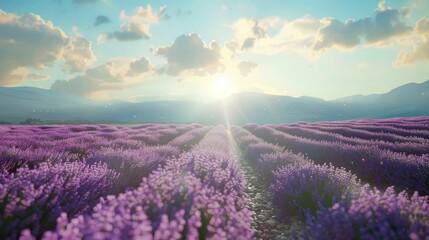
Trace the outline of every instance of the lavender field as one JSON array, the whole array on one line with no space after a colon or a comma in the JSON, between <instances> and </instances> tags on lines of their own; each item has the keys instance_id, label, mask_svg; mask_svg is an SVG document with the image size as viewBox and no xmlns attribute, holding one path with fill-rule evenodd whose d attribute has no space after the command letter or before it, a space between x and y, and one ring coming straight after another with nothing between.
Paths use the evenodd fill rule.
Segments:
<instances>
[{"instance_id":1,"label":"lavender field","mask_svg":"<svg viewBox=\"0 0 429 240\"><path fill-rule=\"evenodd\" d=\"M231 126L209 126L193 124L95 125L0 125L0 239L414 239L429 239L429 117L415 117L378 120L360 120L329 122Z\"/></svg>"}]
</instances>

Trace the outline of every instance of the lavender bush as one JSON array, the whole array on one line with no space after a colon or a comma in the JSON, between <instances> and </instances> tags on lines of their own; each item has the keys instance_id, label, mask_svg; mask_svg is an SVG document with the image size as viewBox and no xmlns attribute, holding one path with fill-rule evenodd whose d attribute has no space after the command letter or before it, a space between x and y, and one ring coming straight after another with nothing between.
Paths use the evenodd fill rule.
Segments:
<instances>
[{"instance_id":1,"label":"lavender bush","mask_svg":"<svg viewBox=\"0 0 429 240\"><path fill-rule=\"evenodd\" d=\"M282 152L278 152L267 154L262 154L256 163L256 168L266 180L267 179L271 180L275 171L284 166L286 166L289 168L293 168L300 165L303 165L310 162L310 160L306 158L301 154L295 154L289 151Z\"/></svg>"},{"instance_id":2,"label":"lavender bush","mask_svg":"<svg viewBox=\"0 0 429 240\"><path fill-rule=\"evenodd\" d=\"M364 186L362 189L358 198L349 202L342 201L333 205L331 208L324 209L318 212L316 216L309 216L306 221L307 225L306 238L309 239L375 239L427 239L429 235L429 208L428 197L420 197L415 192L410 198L406 192L396 194L392 186L384 192Z\"/></svg>"},{"instance_id":3,"label":"lavender bush","mask_svg":"<svg viewBox=\"0 0 429 240\"><path fill-rule=\"evenodd\" d=\"M149 147L140 148L136 150L132 149L115 149L111 148L103 149L87 158L86 161L89 164L103 163L120 174L120 176L115 183L115 184L119 191L124 189L137 187L140 183L142 178L149 175L154 170L165 165L168 159L176 157L180 154L180 150L178 148L168 145L163 146Z\"/></svg>"},{"instance_id":4,"label":"lavender bush","mask_svg":"<svg viewBox=\"0 0 429 240\"><path fill-rule=\"evenodd\" d=\"M140 188L121 194L117 197L110 196L95 207L93 214L89 216L80 216L68 222L65 214L59 220L56 232L45 233L45 239L55 239L59 237L67 239L75 238L94 239L208 239L250 239L253 233L250 227L250 212L246 209L238 210L234 206L232 197L218 193L212 189L208 188L193 176L178 176L166 171L160 171L143 180Z\"/></svg>"},{"instance_id":5,"label":"lavender bush","mask_svg":"<svg viewBox=\"0 0 429 240\"><path fill-rule=\"evenodd\" d=\"M273 128L292 135L319 141L326 140L324 141L338 142L346 144L355 145L375 145L382 149L389 150L395 152L420 155L429 153L429 144L427 141L417 142L388 142L380 140L369 140L357 138L356 136L351 137L347 137L336 133L332 133L314 129L298 127L293 127L286 125L272 125Z\"/></svg>"},{"instance_id":6,"label":"lavender bush","mask_svg":"<svg viewBox=\"0 0 429 240\"><path fill-rule=\"evenodd\" d=\"M118 174L112 170L108 169L106 165L98 164L90 166L80 162L51 165L43 164L38 168L33 170L26 168L19 168L17 172L12 174L4 173L0 175L0 239L4 239L8 238L15 239L19 236L20 231L24 229L29 228L34 236L40 236L45 230L54 228L56 220L63 211L71 216L85 212L91 209L97 203L99 198L110 193L114 183L118 178Z\"/></svg>"},{"instance_id":7,"label":"lavender bush","mask_svg":"<svg viewBox=\"0 0 429 240\"><path fill-rule=\"evenodd\" d=\"M355 175L343 169L339 169L328 165L315 165L311 163L291 167L287 166L281 168L275 172L273 182L269 189L274 193L273 203L288 217L303 217L305 213L315 214L317 210L329 207L339 200L343 197L349 200L357 193L360 184Z\"/></svg>"}]
</instances>

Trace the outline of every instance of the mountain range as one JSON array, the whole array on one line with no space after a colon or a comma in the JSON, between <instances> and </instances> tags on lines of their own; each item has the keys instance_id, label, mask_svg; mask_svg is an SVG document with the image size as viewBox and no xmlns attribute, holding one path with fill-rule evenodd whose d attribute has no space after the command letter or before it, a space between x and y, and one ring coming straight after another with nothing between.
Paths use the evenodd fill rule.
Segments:
<instances>
[{"instance_id":1,"label":"mountain range","mask_svg":"<svg viewBox=\"0 0 429 240\"><path fill-rule=\"evenodd\" d=\"M204 103L189 101L174 101L134 102L115 101L110 103L93 101L80 96L72 95L52 90L29 87L0 87L0 123L19 123L29 119L36 119L41 122L53 122L57 123L75 121L79 122L106 123L141 123L145 122L168 123L200 123L205 124L228 123L233 124L256 123L277 123L301 121L311 122L371 118L381 118L415 116L429 116L429 80L422 83L411 83L403 85L383 94L358 95L327 101L322 99L306 96L297 98L286 96L247 92L232 95L225 99L209 103Z\"/></svg>"}]
</instances>

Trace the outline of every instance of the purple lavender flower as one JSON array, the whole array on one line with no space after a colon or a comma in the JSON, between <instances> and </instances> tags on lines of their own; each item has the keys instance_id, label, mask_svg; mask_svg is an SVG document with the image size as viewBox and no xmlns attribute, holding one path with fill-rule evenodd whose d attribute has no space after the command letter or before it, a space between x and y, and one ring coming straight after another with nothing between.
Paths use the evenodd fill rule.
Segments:
<instances>
[{"instance_id":1,"label":"purple lavender flower","mask_svg":"<svg viewBox=\"0 0 429 240\"><path fill-rule=\"evenodd\" d=\"M118 179L118 174L113 171L108 169L106 165L98 164L90 166L80 162L72 162L53 165L45 164L41 164L39 168L32 170L24 167L17 170L17 172L12 174L4 173L0 175L0 201L2 206L0 209L0 239L10 238L14 239L18 237L21 230L29 228L34 236L40 236L44 231L55 227L55 221L62 212L66 212L71 216L85 212L91 209L97 202L100 197L109 194L114 181Z\"/></svg>"},{"instance_id":2,"label":"purple lavender flower","mask_svg":"<svg viewBox=\"0 0 429 240\"><path fill-rule=\"evenodd\" d=\"M295 217L303 217L306 210L311 214L315 214L317 210L331 206L336 202L340 200L342 196L350 200L356 194L359 187L359 182L355 176L344 169L335 168L331 165L315 165L311 163L307 163L302 165L288 166L283 167L274 173L273 183L270 188L274 195L273 203L282 211L286 218Z\"/></svg>"},{"instance_id":3,"label":"purple lavender flower","mask_svg":"<svg viewBox=\"0 0 429 240\"><path fill-rule=\"evenodd\" d=\"M168 159L178 156L180 152L178 148L172 146L166 145L167 146L145 147L137 150L131 149L116 149L110 148L102 149L98 152L88 157L85 161L89 164L101 163L106 164L109 168L113 169L118 173L120 173L120 177L115 183L118 191L122 191L127 188L136 188L140 183L142 178L149 175L154 170L165 165Z\"/></svg>"},{"instance_id":4,"label":"purple lavender flower","mask_svg":"<svg viewBox=\"0 0 429 240\"><path fill-rule=\"evenodd\" d=\"M360 178L376 186L383 187L393 185L402 190L406 190L410 192L416 190L421 194L429 194L429 155L407 155L403 153L397 153L381 149L377 146L355 145L357 146L336 142L318 141L295 136L279 131L267 126L261 127L252 125L246 127L252 131L255 135L273 144L278 144L295 153L302 153L307 157L311 159L318 164L329 163L337 167L343 167L353 172Z\"/></svg>"},{"instance_id":5,"label":"purple lavender flower","mask_svg":"<svg viewBox=\"0 0 429 240\"><path fill-rule=\"evenodd\" d=\"M199 239L250 239L253 234L250 225L250 212L246 209L238 209L234 206L232 198L207 187L194 177L177 175L169 171L160 170L152 174L149 178L145 178L138 189L121 194L117 197L109 196L96 206L92 214L87 216L79 216L68 221L65 214L58 220L57 231L45 233L44 239L68 239L73 238L96 239L130 239L134 238L161 239Z\"/></svg>"},{"instance_id":6,"label":"purple lavender flower","mask_svg":"<svg viewBox=\"0 0 429 240\"><path fill-rule=\"evenodd\" d=\"M388 187L384 193L375 188L371 190L367 184L362 189L358 198L349 202L342 201L335 204L330 208L319 211L316 216L308 216L306 223L306 238L313 239L411 239L415 240L420 239L427 239L429 235L429 208L428 197L419 197L416 191L410 198L406 192L396 194L393 187Z\"/></svg>"}]
</instances>

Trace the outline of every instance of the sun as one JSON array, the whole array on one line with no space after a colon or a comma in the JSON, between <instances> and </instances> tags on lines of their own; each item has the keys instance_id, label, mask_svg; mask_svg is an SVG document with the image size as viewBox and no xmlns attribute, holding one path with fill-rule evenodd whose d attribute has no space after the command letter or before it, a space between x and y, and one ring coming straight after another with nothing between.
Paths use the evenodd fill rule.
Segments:
<instances>
[{"instance_id":1,"label":"sun","mask_svg":"<svg viewBox=\"0 0 429 240\"><path fill-rule=\"evenodd\" d=\"M222 75L223 76L219 76L213 79L211 85L211 93L213 97L217 99L221 99L225 98L231 94L233 89L232 83L230 78Z\"/></svg>"}]
</instances>

